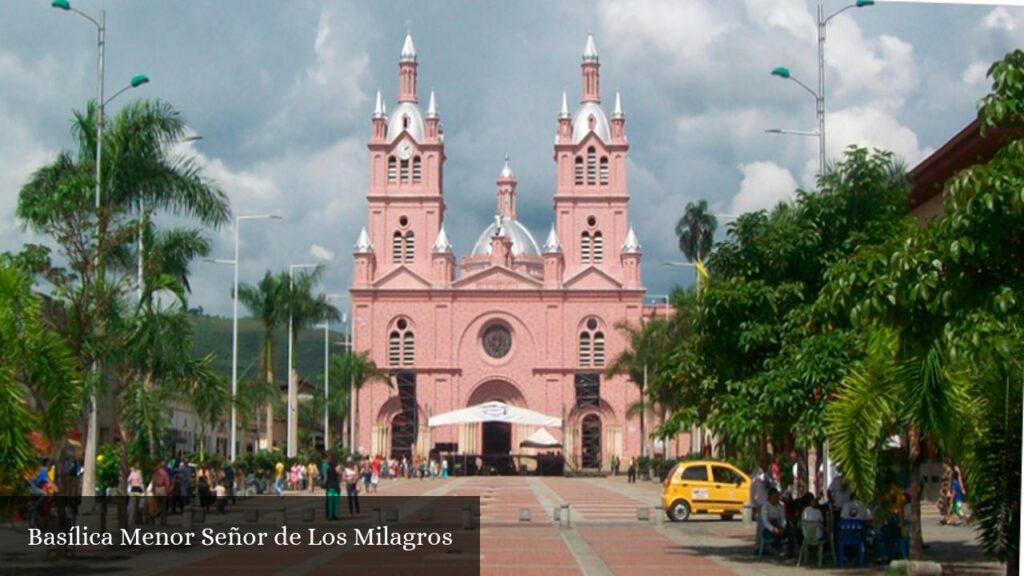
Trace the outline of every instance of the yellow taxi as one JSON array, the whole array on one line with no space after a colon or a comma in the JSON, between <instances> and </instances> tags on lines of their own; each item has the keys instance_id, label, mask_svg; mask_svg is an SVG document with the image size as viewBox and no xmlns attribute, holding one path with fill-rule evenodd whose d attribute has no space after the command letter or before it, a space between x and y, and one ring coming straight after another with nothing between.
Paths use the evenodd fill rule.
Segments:
<instances>
[{"instance_id":1,"label":"yellow taxi","mask_svg":"<svg viewBox=\"0 0 1024 576\"><path fill-rule=\"evenodd\" d=\"M662 497L662 504L669 518L673 521L686 521L691 514L717 514L727 521L741 512L749 496L750 478L736 467L724 462L705 460L678 462L665 479Z\"/></svg>"}]
</instances>

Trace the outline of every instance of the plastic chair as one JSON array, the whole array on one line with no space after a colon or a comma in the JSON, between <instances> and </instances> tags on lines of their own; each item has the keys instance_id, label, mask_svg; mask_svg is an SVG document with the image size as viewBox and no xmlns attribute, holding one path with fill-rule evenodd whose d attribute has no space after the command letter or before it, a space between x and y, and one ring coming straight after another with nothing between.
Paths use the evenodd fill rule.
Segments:
<instances>
[{"instance_id":1,"label":"plastic chair","mask_svg":"<svg viewBox=\"0 0 1024 576\"><path fill-rule=\"evenodd\" d=\"M763 553L766 540L763 533L764 529L762 525L758 521L756 532L757 560L763 559ZM785 543L788 536L784 534L780 539L780 543Z\"/></svg>"},{"instance_id":2,"label":"plastic chair","mask_svg":"<svg viewBox=\"0 0 1024 576\"><path fill-rule=\"evenodd\" d=\"M827 542L825 538L819 538L819 531L821 528L821 522L809 521L805 521L801 523L801 528L803 539L798 557L797 566L801 566L810 548L817 548L817 553L818 567L822 567L823 557Z\"/></svg>"},{"instance_id":3,"label":"plastic chair","mask_svg":"<svg viewBox=\"0 0 1024 576\"><path fill-rule=\"evenodd\" d=\"M864 525L864 521L857 519L840 519L837 525L835 534L836 544L835 558L837 567L843 567L845 551L847 547L856 547L858 551L858 566L863 568L866 564L866 548L863 535Z\"/></svg>"}]
</instances>

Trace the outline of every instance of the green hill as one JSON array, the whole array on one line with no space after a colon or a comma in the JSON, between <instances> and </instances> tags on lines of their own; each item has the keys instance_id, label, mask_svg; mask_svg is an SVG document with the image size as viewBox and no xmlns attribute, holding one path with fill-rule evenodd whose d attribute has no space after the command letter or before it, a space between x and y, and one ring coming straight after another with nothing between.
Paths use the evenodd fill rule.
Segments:
<instances>
[{"instance_id":1,"label":"green hill","mask_svg":"<svg viewBox=\"0 0 1024 576\"><path fill-rule=\"evenodd\" d=\"M231 368L232 320L205 316L191 315L194 326L195 354L201 356L211 353L215 356L214 367L230 378ZM262 325L254 318L240 318L238 326L238 382L250 381L258 375L259 350L262 338ZM299 331L295 353L295 366L301 378L312 381L318 379L324 364L324 337L322 328ZM287 325L276 330L273 355L275 376L279 382L286 382L287 348ZM344 353L345 348L341 343L345 341L346 334L332 330L330 336L332 354Z\"/></svg>"}]
</instances>

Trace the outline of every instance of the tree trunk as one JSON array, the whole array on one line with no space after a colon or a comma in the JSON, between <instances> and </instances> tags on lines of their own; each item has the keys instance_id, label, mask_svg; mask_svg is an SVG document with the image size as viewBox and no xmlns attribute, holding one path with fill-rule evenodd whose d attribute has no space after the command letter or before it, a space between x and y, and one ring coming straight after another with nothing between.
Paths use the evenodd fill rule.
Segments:
<instances>
[{"instance_id":1,"label":"tree trunk","mask_svg":"<svg viewBox=\"0 0 1024 576\"><path fill-rule=\"evenodd\" d=\"M128 446L131 441L131 434L126 430L120 414L117 415L117 421L122 440L119 444L119 466L118 493L123 496L127 494L127 477L129 472L128 455ZM128 498L121 497L117 499L117 520L119 529L128 529Z\"/></svg>"},{"instance_id":2,"label":"tree trunk","mask_svg":"<svg viewBox=\"0 0 1024 576\"><path fill-rule=\"evenodd\" d=\"M919 560L923 558L923 539L921 525L921 497L922 487L920 483L920 433L916 427L912 427L908 434L908 454L910 462L910 471L909 488L911 512L910 551L910 559Z\"/></svg>"}]
</instances>

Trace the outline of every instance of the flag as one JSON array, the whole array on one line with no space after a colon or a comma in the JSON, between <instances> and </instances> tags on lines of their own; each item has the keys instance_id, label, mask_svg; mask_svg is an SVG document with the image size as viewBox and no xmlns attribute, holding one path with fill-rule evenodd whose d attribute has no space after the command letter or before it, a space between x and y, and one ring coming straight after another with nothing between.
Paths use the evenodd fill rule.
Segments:
<instances>
[{"instance_id":1,"label":"flag","mask_svg":"<svg viewBox=\"0 0 1024 576\"><path fill-rule=\"evenodd\" d=\"M700 259L696 260L694 265L697 272L700 284L706 284L709 279L709 275L707 270L705 266Z\"/></svg>"}]
</instances>

